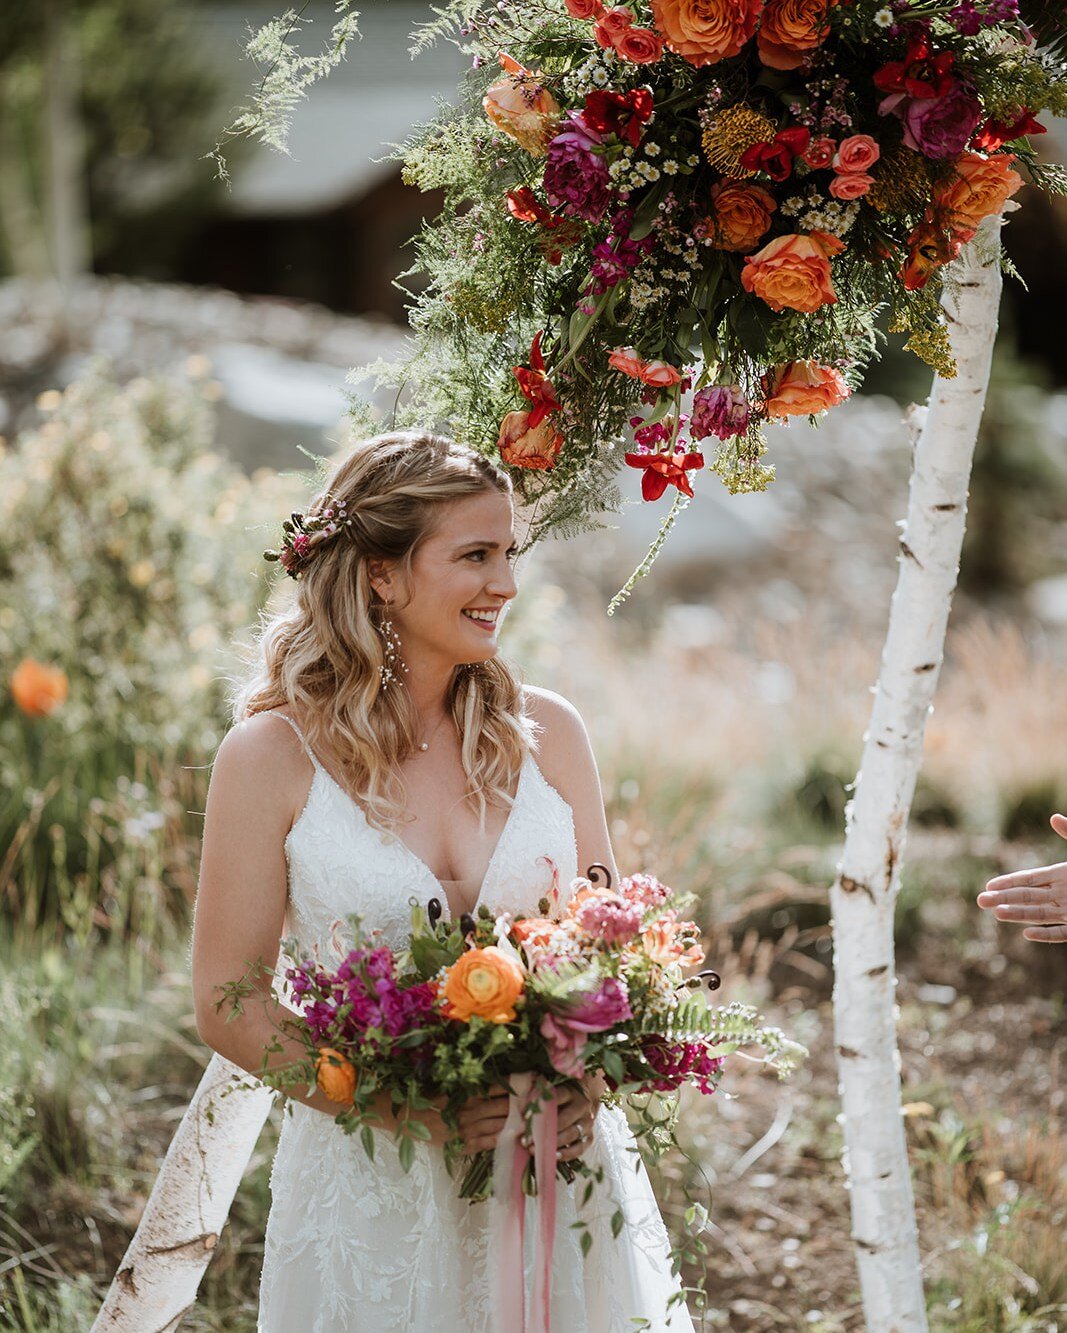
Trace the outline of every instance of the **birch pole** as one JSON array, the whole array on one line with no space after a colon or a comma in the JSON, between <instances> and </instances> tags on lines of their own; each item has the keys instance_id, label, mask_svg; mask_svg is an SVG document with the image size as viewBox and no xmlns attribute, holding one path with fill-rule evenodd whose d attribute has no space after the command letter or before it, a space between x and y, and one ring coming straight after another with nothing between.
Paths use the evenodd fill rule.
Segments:
<instances>
[{"instance_id":1,"label":"birch pole","mask_svg":"<svg viewBox=\"0 0 1067 1333\"><path fill-rule=\"evenodd\" d=\"M903 1123L895 1008L894 919L908 817L921 761L926 721L937 684L965 528L969 476L989 378L1001 286L998 217L986 221L949 270L943 302L958 372L955 379L936 377L916 441L907 514L900 536L899 569L869 728L847 820L843 857L831 895L834 929L834 1004L835 1040L844 1118L846 1171L850 1185L852 1227L868 1333L925 1333L927 1326L918 1239Z\"/></svg>"},{"instance_id":2,"label":"birch pole","mask_svg":"<svg viewBox=\"0 0 1067 1333\"><path fill-rule=\"evenodd\" d=\"M138 1226L90 1333L167 1333L178 1328L184 1315L194 1306L199 1285L214 1252L240 1182L272 1104L273 1094L265 1085L223 1093L250 1078L238 1067L216 1053L212 1058L172 1140Z\"/></svg>"}]
</instances>

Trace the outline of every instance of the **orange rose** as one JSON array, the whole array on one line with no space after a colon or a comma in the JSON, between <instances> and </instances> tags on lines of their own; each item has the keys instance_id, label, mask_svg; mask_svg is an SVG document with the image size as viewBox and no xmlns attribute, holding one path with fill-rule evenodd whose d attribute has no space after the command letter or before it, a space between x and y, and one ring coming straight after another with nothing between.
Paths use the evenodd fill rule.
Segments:
<instances>
[{"instance_id":1,"label":"orange rose","mask_svg":"<svg viewBox=\"0 0 1067 1333\"><path fill-rule=\"evenodd\" d=\"M530 413L521 409L507 413L501 424L498 445L503 461L512 466L538 470L547 470L553 466L563 446L563 436L552 423L551 417L546 417L535 427L531 428L529 424Z\"/></svg>"},{"instance_id":2,"label":"orange rose","mask_svg":"<svg viewBox=\"0 0 1067 1333\"><path fill-rule=\"evenodd\" d=\"M357 1081L355 1067L333 1048L320 1048L316 1064L316 1073L318 1086L332 1102L349 1103L353 1100Z\"/></svg>"},{"instance_id":3,"label":"orange rose","mask_svg":"<svg viewBox=\"0 0 1067 1333\"><path fill-rule=\"evenodd\" d=\"M810 52L822 44L829 32L829 10L837 0L767 0L762 14L757 41L759 57L763 64L776 69L791 70L799 67Z\"/></svg>"},{"instance_id":4,"label":"orange rose","mask_svg":"<svg viewBox=\"0 0 1067 1333\"><path fill-rule=\"evenodd\" d=\"M774 196L764 187L727 179L712 185L711 194L713 212L708 221L710 235L716 248L729 251L746 253L754 249L771 225L771 214L777 206Z\"/></svg>"},{"instance_id":5,"label":"orange rose","mask_svg":"<svg viewBox=\"0 0 1067 1333\"><path fill-rule=\"evenodd\" d=\"M776 312L786 308L810 313L837 300L831 281L829 257L845 248L839 238L818 231L807 235L794 234L776 238L746 260L741 276L744 289L754 293Z\"/></svg>"},{"instance_id":6,"label":"orange rose","mask_svg":"<svg viewBox=\"0 0 1067 1333\"><path fill-rule=\"evenodd\" d=\"M68 678L62 669L27 658L19 663L12 675L10 685L15 704L24 713L32 717L41 717L52 713L67 699L69 688Z\"/></svg>"},{"instance_id":7,"label":"orange rose","mask_svg":"<svg viewBox=\"0 0 1067 1333\"><path fill-rule=\"evenodd\" d=\"M448 971L443 988L445 1002L444 1011L447 1017L465 1021L476 1015L498 1024L513 1021L516 1016L514 1004L523 991L525 976L522 966L513 957L496 946L467 950Z\"/></svg>"},{"instance_id":8,"label":"orange rose","mask_svg":"<svg viewBox=\"0 0 1067 1333\"><path fill-rule=\"evenodd\" d=\"M543 947L558 928L557 924L550 919L538 917L532 917L516 921L512 927L512 931L522 945L528 944L534 947Z\"/></svg>"},{"instance_id":9,"label":"orange rose","mask_svg":"<svg viewBox=\"0 0 1067 1333\"><path fill-rule=\"evenodd\" d=\"M545 156L550 141L555 135L560 116L560 107L554 98L542 85L537 74L527 70L509 56L501 53L500 62L507 74L489 88L483 99L483 107L488 118L496 128L516 140L523 149L534 156Z\"/></svg>"},{"instance_id":10,"label":"orange rose","mask_svg":"<svg viewBox=\"0 0 1067 1333\"><path fill-rule=\"evenodd\" d=\"M986 158L976 153L964 151L953 163L955 178L934 188L933 207L943 218L948 229L961 239L969 240L980 222L986 217L1000 213L1005 203L1023 184L1022 177L1011 168L1015 156L995 156Z\"/></svg>"},{"instance_id":11,"label":"orange rose","mask_svg":"<svg viewBox=\"0 0 1067 1333\"><path fill-rule=\"evenodd\" d=\"M762 383L766 399L765 408L768 418L814 414L835 406L849 396L851 391L838 371L812 360L799 360L778 367L763 377Z\"/></svg>"},{"instance_id":12,"label":"orange rose","mask_svg":"<svg viewBox=\"0 0 1067 1333\"><path fill-rule=\"evenodd\" d=\"M651 0L656 27L671 49L697 67L713 64L737 55L753 35L763 0Z\"/></svg>"}]
</instances>

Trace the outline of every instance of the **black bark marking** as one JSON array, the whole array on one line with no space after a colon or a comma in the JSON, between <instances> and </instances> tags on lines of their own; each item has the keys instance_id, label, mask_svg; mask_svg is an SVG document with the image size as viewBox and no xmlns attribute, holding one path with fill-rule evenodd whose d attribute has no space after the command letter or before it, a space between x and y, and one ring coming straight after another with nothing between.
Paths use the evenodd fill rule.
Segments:
<instances>
[{"instance_id":1,"label":"black bark marking","mask_svg":"<svg viewBox=\"0 0 1067 1333\"><path fill-rule=\"evenodd\" d=\"M847 894L858 892L862 892L866 894L873 904L875 901L875 896L869 885L854 879L848 876L841 876L838 882L841 890Z\"/></svg>"},{"instance_id":2,"label":"black bark marking","mask_svg":"<svg viewBox=\"0 0 1067 1333\"><path fill-rule=\"evenodd\" d=\"M935 662L923 664L914 668L914 673L917 674L927 673L936 669L938 664Z\"/></svg>"},{"instance_id":3,"label":"black bark marking","mask_svg":"<svg viewBox=\"0 0 1067 1333\"><path fill-rule=\"evenodd\" d=\"M960 508L959 504L955 503L944 503L933 506L934 512L954 512Z\"/></svg>"},{"instance_id":4,"label":"black bark marking","mask_svg":"<svg viewBox=\"0 0 1067 1333\"><path fill-rule=\"evenodd\" d=\"M867 971L866 975L871 978L874 978L885 974L888 970L888 965L881 965Z\"/></svg>"},{"instance_id":5,"label":"black bark marking","mask_svg":"<svg viewBox=\"0 0 1067 1333\"><path fill-rule=\"evenodd\" d=\"M900 545L901 550L905 556L913 561L917 565L919 569L923 569L924 567L906 541L901 538Z\"/></svg>"},{"instance_id":6,"label":"black bark marking","mask_svg":"<svg viewBox=\"0 0 1067 1333\"><path fill-rule=\"evenodd\" d=\"M839 1056L845 1059L858 1059L862 1058L860 1052L854 1049L844 1046L838 1045L837 1052Z\"/></svg>"},{"instance_id":7,"label":"black bark marking","mask_svg":"<svg viewBox=\"0 0 1067 1333\"><path fill-rule=\"evenodd\" d=\"M206 1232L168 1246L152 1247L145 1252L152 1255L178 1254L185 1250L201 1250L212 1251L218 1243L219 1235L215 1232Z\"/></svg>"}]
</instances>

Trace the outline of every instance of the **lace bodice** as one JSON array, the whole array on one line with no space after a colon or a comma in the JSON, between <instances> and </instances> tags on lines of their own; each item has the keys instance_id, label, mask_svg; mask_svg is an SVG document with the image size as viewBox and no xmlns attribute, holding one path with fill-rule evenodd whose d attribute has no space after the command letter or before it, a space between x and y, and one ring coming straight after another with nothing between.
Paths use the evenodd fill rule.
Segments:
<instances>
[{"instance_id":1,"label":"lace bodice","mask_svg":"<svg viewBox=\"0 0 1067 1333\"><path fill-rule=\"evenodd\" d=\"M426 863L397 836L376 829L353 798L333 779L308 746L297 724L285 714L278 714L296 731L315 770L307 801L285 840L289 887L285 932L298 939L301 949L327 957L336 946L333 926L348 913L359 912L368 928L381 930L383 940L395 949L403 946L411 927L410 898L426 906L435 896L441 903L445 920L452 915L444 888ZM484 904L496 912L536 914L538 900L558 888L563 903L578 869L571 807L543 776L532 754L525 756L512 806L493 853L474 907Z\"/></svg>"}]
</instances>

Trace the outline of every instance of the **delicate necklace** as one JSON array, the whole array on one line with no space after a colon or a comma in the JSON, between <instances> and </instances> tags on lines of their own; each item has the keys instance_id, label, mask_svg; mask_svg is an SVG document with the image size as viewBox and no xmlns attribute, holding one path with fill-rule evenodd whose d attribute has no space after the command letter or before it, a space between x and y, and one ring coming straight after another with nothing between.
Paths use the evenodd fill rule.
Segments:
<instances>
[{"instance_id":1,"label":"delicate necklace","mask_svg":"<svg viewBox=\"0 0 1067 1333\"><path fill-rule=\"evenodd\" d=\"M434 729L430 734L429 738L420 743L418 747L420 751L424 752L428 750L430 743L434 738L448 715L447 713L443 713Z\"/></svg>"}]
</instances>

